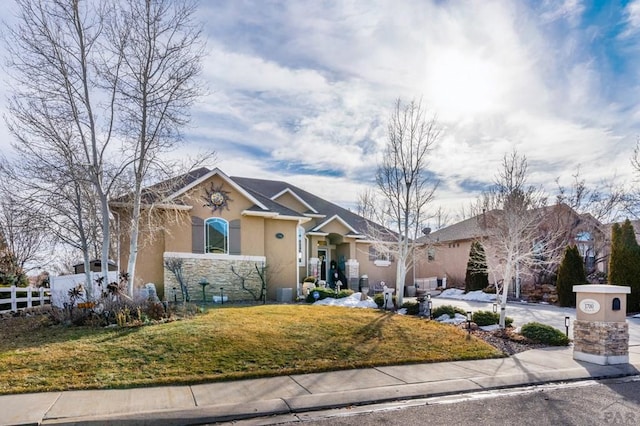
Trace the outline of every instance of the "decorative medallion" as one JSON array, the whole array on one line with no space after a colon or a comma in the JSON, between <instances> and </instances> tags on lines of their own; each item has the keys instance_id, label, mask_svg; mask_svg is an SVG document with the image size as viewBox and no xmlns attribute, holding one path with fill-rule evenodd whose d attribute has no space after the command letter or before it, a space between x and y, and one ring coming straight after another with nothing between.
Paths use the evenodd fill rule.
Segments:
<instances>
[{"instance_id":1,"label":"decorative medallion","mask_svg":"<svg viewBox=\"0 0 640 426\"><path fill-rule=\"evenodd\" d=\"M213 212L220 211L225 208L229 210L228 206L228 202L233 200L229 197L230 191L223 190L223 184L216 186L212 184L210 189L205 189L206 195L202 197L204 198L206 202L203 206L211 207Z\"/></svg>"}]
</instances>

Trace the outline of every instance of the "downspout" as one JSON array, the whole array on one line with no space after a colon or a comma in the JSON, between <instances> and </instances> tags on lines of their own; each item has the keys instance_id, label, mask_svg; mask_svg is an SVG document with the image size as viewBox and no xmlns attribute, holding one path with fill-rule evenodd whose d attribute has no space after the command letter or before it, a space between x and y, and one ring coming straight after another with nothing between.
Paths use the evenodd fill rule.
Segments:
<instances>
[{"instance_id":1,"label":"downspout","mask_svg":"<svg viewBox=\"0 0 640 426\"><path fill-rule=\"evenodd\" d=\"M116 263L117 269L118 275L121 271L120 267L121 245L120 222L120 214L117 212L112 210L111 212L116 218L116 231L117 235L116 254Z\"/></svg>"}]
</instances>

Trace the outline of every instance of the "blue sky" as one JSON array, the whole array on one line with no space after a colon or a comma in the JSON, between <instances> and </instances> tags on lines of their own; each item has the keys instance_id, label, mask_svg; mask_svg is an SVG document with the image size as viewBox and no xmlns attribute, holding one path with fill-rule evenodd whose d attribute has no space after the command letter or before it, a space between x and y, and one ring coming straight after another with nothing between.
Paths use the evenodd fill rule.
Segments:
<instances>
[{"instance_id":1,"label":"blue sky","mask_svg":"<svg viewBox=\"0 0 640 426\"><path fill-rule=\"evenodd\" d=\"M630 160L640 129L640 1L471 1L383 0L269 1L201 1L199 17L204 21L208 53L203 69L210 93L194 107L186 142L180 152L213 149L219 154L217 166L230 175L285 180L347 207L353 205L359 193L374 185L374 169L386 140L386 123L395 99L420 99L436 115L445 133L431 156L430 169L441 181L434 207L442 204L454 214L493 181L503 155L515 149L529 158L532 182L553 191L556 177L568 185L577 166L590 184L615 175L621 184L634 184ZM0 136L8 134L2 123Z\"/></svg>"}]
</instances>

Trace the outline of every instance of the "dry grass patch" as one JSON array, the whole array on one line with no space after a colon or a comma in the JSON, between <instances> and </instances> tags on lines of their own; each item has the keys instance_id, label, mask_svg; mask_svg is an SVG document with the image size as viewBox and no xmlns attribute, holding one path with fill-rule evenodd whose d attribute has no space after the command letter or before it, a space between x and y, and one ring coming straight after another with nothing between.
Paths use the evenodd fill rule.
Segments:
<instances>
[{"instance_id":1,"label":"dry grass patch","mask_svg":"<svg viewBox=\"0 0 640 426\"><path fill-rule=\"evenodd\" d=\"M191 319L135 328L104 329L54 326L33 323L44 319L22 318L10 320L0 326L0 394L74 389L127 387L193 383L281 375L384 365L486 358L504 356L497 349L474 337L468 339L465 332L455 327L376 310L302 305L265 305L267 306L218 308Z\"/></svg>"}]
</instances>

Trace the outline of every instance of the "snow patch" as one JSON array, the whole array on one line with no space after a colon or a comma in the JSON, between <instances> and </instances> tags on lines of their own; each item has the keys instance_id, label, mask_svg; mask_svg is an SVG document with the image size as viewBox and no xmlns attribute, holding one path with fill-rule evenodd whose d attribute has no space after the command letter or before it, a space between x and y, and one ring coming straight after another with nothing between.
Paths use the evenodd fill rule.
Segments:
<instances>
[{"instance_id":1,"label":"snow patch","mask_svg":"<svg viewBox=\"0 0 640 426\"><path fill-rule=\"evenodd\" d=\"M342 298L337 299L329 297L318 301L314 303L314 305L337 306L349 307L358 308L378 308L377 304L373 300L372 298L368 297L367 300L361 301L361 293L357 292L348 297Z\"/></svg>"},{"instance_id":2,"label":"snow patch","mask_svg":"<svg viewBox=\"0 0 640 426\"><path fill-rule=\"evenodd\" d=\"M441 294L436 297L441 298L446 298L453 299L470 301L491 302L496 302L496 295L483 292L482 290L473 291L466 293L460 289L450 288L452 289L445 289Z\"/></svg>"},{"instance_id":3,"label":"snow patch","mask_svg":"<svg viewBox=\"0 0 640 426\"><path fill-rule=\"evenodd\" d=\"M455 325L463 323L467 321L466 315L462 315L458 313L457 312L453 318L451 318L448 314L444 314L437 318L435 320L442 323L449 324L453 324Z\"/></svg>"}]
</instances>

